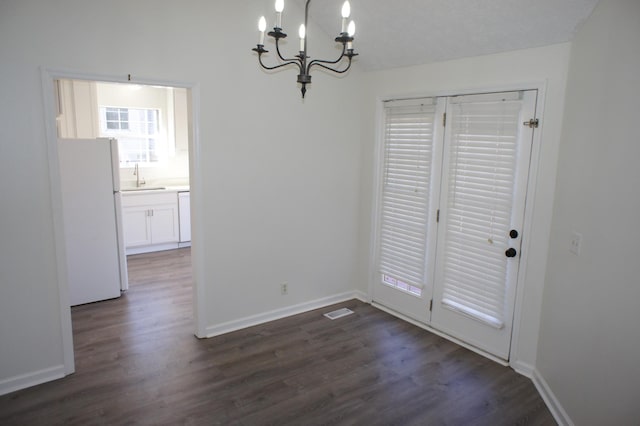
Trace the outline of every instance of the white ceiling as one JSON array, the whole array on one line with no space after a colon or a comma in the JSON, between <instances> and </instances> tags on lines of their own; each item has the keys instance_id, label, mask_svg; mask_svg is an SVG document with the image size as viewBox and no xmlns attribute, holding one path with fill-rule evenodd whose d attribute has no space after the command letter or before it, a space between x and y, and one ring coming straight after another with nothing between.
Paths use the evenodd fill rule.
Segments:
<instances>
[{"instance_id":1,"label":"white ceiling","mask_svg":"<svg viewBox=\"0 0 640 426\"><path fill-rule=\"evenodd\" d=\"M354 47L359 54L357 61L364 70L378 70L441 61L451 59L554 44L571 40L578 27L590 14L598 0L366 0L350 0L353 18L357 26ZM336 35L340 30L340 13L343 0L316 0L311 2L309 9L309 20L317 23L327 34ZM306 0L294 0L303 10ZM287 29L295 33L298 29Z\"/></svg>"}]
</instances>

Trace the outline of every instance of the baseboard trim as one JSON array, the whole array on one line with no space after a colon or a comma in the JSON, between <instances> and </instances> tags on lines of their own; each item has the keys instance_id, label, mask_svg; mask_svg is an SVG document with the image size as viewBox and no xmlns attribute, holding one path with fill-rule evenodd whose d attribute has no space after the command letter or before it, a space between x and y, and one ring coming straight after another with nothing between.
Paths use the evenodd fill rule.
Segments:
<instances>
[{"instance_id":1,"label":"baseboard trim","mask_svg":"<svg viewBox=\"0 0 640 426\"><path fill-rule=\"evenodd\" d=\"M171 243L167 243L147 246L136 247L132 247L126 248L126 256L131 255L162 251L171 250L180 248L180 243L176 242Z\"/></svg>"},{"instance_id":2,"label":"baseboard trim","mask_svg":"<svg viewBox=\"0 0 640 426\"><path fill-rule=\"evenodd\" d=\"M534 369L533 371L532 380L536 388L546 404L549 410L558 424L562 426L574 426L573 422L570 418L568 414L564 409L557 398L544 378L538 370Z\"/></svg>"},{"instance_id":3,"label":"baseboard trim","mask_svg":"<svg viewBox=\"0 0 640 426\"><path fill-rule=\"evenodd\" d=\"M534 370L535 370L534 366L519 360L514 361L510 361L510 366L518 373L530 379L533 379Z\"/></svg>"},{"instance_id":4,"label":"baseboard trim","mask_svg":"<svg viewBox=\"0 0 640 426\"><path fill-rule=\"evenodd\" d=\"M58 366L52 367L24 374L8 378L0 381L0 395L4 395L16 391L65 377L65 368L63 364Z\"/></svg>"},{"instance_id":5,"label":"baseboard trim","mask_svg":"<svg viewBox=\"0 0 640 426\"><path fill-rule=\"evenodd\" d=\"M359 291L354 291L353 294L354 297L352 298L355 298L361 301L361 302L370 304L371 302L371 300L365 292Z\"/></svg>"},{"instance_id":6,"label":"baseboard trim","mask_svg":"<svg viewBox=\"0 0 640 426\"><path fill-rule=\"evenodd\" d=\"M365 303L369 303L365 293L358 291L352 291L339 294L318 299L283 308L278 309L219 324L206 327L204 337L208 338L224 334L260 324L317 309L350 300L357 299Z\"/></svg>"}]
</instances>

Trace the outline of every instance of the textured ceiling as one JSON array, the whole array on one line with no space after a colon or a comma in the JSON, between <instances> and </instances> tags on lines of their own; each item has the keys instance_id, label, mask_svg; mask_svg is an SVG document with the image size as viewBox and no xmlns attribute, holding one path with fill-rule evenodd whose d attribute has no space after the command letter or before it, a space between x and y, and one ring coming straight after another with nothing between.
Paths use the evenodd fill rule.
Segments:
<instances>
[{"instance_id":1,"label":"textured ceiling","mask_svg":"<svg viewBox=\"0 0 640 426\"><path fill-rule=\"evenodd\" d=\"M355 49L361 55L356 59L364 70L376 70L434 62L458 58L547 45L570 41L578 27L590 14L598 0L373 0L350 0L352 12L351 18L356 21ZM343 0L316 0L311 2L309 10L309 19L315 22L328 34L334 36L340 31L340 13ZM291 0L303 9L306 0Z\"/></svg>"}]
</instances>

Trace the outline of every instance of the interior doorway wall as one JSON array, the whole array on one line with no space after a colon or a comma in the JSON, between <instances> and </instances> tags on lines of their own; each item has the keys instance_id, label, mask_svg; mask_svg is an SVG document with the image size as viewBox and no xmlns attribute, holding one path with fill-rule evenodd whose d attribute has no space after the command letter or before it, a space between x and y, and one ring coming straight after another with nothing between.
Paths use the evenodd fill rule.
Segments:
<instances>
[{"instance_id":1,"label":"interior doorway wall","mask_svg":"<svg viewBox=\"0 0 640 426\"><path fill-rule=\"evenodd\" d=\"M195 329L196 336L203 336L204 325L198 313L204 311L198 308L202 300L200 287L198 283L202 282L203 271L198 257L201 252L197 229L201 229L200 202L201 198L201 167L200 167L198 130L199 122L199 87L196 83L142 79L132 79L130 75L125 77L78 73L74 72L43 69L41 73L44 104L46 133L51 190L57 270L60 313L60 326L62 331L64 367L66 375L73 373L75 369L72 329L68 284L67 257L65 245L65 235L62 206L62 198L57 144L58 136L58 127L56 122L58 106L55 92L57 80L77 80L135 84L182 88L186 89L187 95L189 132L188 139L189 174L191 198L192 258L193 290Z\"/></svg>"}]
</instances>

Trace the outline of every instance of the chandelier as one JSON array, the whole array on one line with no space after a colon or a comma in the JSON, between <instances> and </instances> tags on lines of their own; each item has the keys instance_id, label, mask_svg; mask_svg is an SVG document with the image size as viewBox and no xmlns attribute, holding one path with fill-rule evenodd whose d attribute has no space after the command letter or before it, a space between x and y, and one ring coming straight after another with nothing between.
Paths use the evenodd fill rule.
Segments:
<instances>
[{"instance_id":1,"label":"chandelier","mask_svg":"<svg viewBox=\"0 0 640 426\"><path fill-rule=\"evenodd\" d=\"M276 21L273 31L268 32L268 36L275 38L275 45L280 63L273 66L268 66L263 63L262 54L269 52L264 47L264 41L266 26L266 21L263 15L259 20L258 27L260 35L257 47L252 50L258 53L258 59L261 66L268 71L296 64L299 70L297 82L301 84L302 99L306 95L306 85L311 83L310 71L312 67L317 66L338 74L344 73L350 69L352 58L358 54L354 52L353 45L355 26L354 20L347 23L350 14L350 6L349 1L345 1L342 10L342 29L335 41L342 44L342 52L336 60L323 60L317 59L311 60L307 53L307 42L306 31L308 20L308 11L311 0L306 0L305 11L305 21L299 28L300 47L299 54L291 58L284 58L280 50L279 41L288 35L282 31L282 12L284 8L284 0L276 0L275 4L276 16ZM349 59L344 68L338 68L345 58Z\"/></svg>"}]
</instances>

